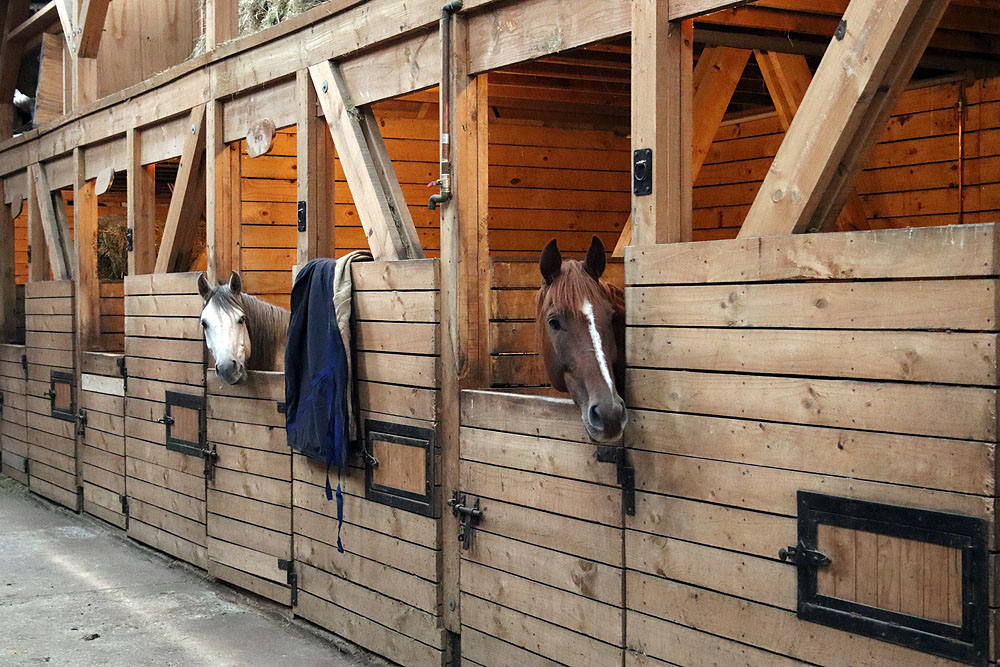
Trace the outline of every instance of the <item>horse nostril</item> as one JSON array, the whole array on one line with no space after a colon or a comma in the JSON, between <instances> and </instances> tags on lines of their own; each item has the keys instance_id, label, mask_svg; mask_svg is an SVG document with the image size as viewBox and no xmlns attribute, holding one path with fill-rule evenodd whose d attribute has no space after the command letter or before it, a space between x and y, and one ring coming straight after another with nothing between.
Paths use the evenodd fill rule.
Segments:
<instances>
[{"instance_id":1,"label":"horse nostril","mask_svg":"<svg viewBox=\"0 0 1000 667\"><path fill-rule=\"evenodd\" d=\"M598 430L603 429L603 422L597 404L590 406L588 417L590 423L592 427Z\"/></svg>"}]
</instances>

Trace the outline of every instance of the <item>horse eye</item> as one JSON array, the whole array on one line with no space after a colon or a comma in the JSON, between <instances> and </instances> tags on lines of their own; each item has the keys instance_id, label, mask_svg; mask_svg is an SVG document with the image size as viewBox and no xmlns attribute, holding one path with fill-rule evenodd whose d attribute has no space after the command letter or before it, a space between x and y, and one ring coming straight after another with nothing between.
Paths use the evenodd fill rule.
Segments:
<instances>
[{"instance_id":1,"label":"horse eye","mask_svg":"<svg viewBox=\"0 0 1000 667\"><path fill-rule=\"evenodd\" d=\"M207 328L208 325L206 321L205 320L201 320L200 325L201 323L202 329Z\"/></svg>"},{"instance_id":2,"label":"horse eye","mask_svg":"<svg viewBox=\"0 0 1000 667\"><path fill-rule=\"evenodd\" d=\"M557 318L550 318L548 322L550 329L554 331L559 331L561 328L561 324Z\"/></svg>"},{"instance_id":3,"label":"horse eye","mask_svg":"<svg viewBox=\"0 0 1000 667\"><path fill-rule=\"evenodd\" d=\"M246 323L246 318L245 316L241 316L238 321L238 324L242 324L241 325Z\"/></svg>"}]
</instances>

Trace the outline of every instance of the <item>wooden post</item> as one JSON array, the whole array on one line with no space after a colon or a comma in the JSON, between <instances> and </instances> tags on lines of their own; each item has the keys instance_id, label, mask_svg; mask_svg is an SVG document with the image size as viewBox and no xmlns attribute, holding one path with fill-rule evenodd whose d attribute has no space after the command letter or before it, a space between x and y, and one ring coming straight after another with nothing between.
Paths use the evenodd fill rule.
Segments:
<instances>
[{"instance_id":1,"label":"wooden post","mask_svg":"<svg viewBox=\"0 0 1000 667\"><path fill-rule=\"evenodd\" d=\"M207 177L205 173L205 122L206 110L204 104L193 108L189 116L190 134L186 134L179 167L155 266L154 273L165 273L175 271L179 265L186 271L190 259L191 245L196 224L206 210L205 190ZM207 248L207 255L210 259L214 254ZM209 268L214 267L210 260Z\"/></svg>"},{"instance_id":2,"label":"wooden post","mask_svg":"<svg viewBox=\"0 0 1000 667\"><path fill-rule=\"evenodd\" d=\"M141 159L141 129L131 128L126 131L126 140L128 157L127 168L127 224L133 235L133 250L128 255L128 275L136 275L153 273L156 259L155 242L155 165L143 166Z\"/></svg>"},{"instance_id":3,"label":"wooden post","mask_svg":"<svg viewBox=\"0 0 1000 667\"><path fill-rule=\"evenodd\" d=\"M739 233L740 237L800 232L824 227L826 221L840 212L851 187L899 95L905 86L948 4L947 0L904 0L888 3L871 0L852 0L843 16L842 29L831 42L793 120Z\"/></svg>"},{"instance_id":4,"label":"wooden post","mask_svg":"<svg viewBox=\"0 0 1000 667\"><path fill-rule=\"evenodd\" d=\"M70 37L68 40L71 44L73 81L73 105L74 109L87 105L97 99L97 86L96 59L92 57L82 57L78 51L78 44ZM81 0L74 1L74 20L73 24L78 30L82 29L81 22L87 9L81 5ZM103 29L103 19L100 27Z\"/></svg>"},{"instance_id":5,"label":"wooden post","mask_svg":"<svg viewBox=\"0 0 1000 667\"><path fill-rule=\"evenodd\" d=\"M218 45L238 36L238 15L237 0L206 0L204 6L204 30L206 51L212 50Z\"/></svg>"},{"instance_id":6,"label":"wooden post","mask_svg":"<svg viewBox=\"0 0 1000 667\"><path fill-rule=\"evenodd\" d=\"M38 200L37 185L29 168L27 176L28 185L27 210L29 261L28 281L34 282L48 280L50 276L50 267L47 248Z\"/></svg>"},{"instance_id":7,"label":"wooden post","mask_svg":"<svg viewBox=\"0 0 1000 667\"><path fill-rule=\"evenodd\" d=\"M239 211L233 211L233 191L239 192L239 154L223 140L224 108L221 102L213 100L207 103L205 115L205 143L206 243L207 272L210 283L218 279L226 279L238 265L238 248L240 228ZM236 179L234 183L234 160Z\"/></svg>"},{"instance_id":8,"label":"wooden post","mask_svg":"<svg viewBox=\"0 0 1000 667\"><path fill-rule=\"evenodd\" d=\"M488 371L488 265L486 180L488 131L485 123L488 115L486 77L469 77L468 29L465 16L453 17L450 80L442 83L451 87L452 168L454 176L452 198L441 206L441 319L443 327L441 349L442 380L441 402L442 482L445 495L460 487L460 390L486 386ZM440 525L443 554L443 577L444 627L453 632L460 632L459 597L460 544L453 538L458 528L457 520L442 508Z\"/></svg>"},{"instance_id":9,"label":"wooden post","mask_svg":"<svg viewBox=\"0 0 1000 667\"><path fill-rule=\"evenodd\" d=\"M78 147L73 150L74 178L74 204L73 208L74 226L74 240L77 269L74 273L76 306L75 313L76 323L77 351L91 350L100 337L100 302L97 260L98 204L94 180L85 180L85 157L83 149Z\"/></svg>"},{"instance_id":10,"label":"wooden post","mask_svg":"<svg viewBox=\"0 0 1000 667\"><path fill-rule=\"evenodd\" d=\"M296 75L296 95L297 113L296 136L297 143L296 162L298 206L305 205L305 231L298 231L296 263L299 267L316 257L333 257L335 250L334 217L334 184L332 139L323 119L318 116L318 101L308 70L299 70Z\"/></svg>"},{"instance_id":11,"label":"wooden post","mask_svg":"<svg viewBox=\"0 0 1000 667\"><path fill-rule=\"evenodd\" d=\"M11 214L11 210L5 202L5 193L2 179L0 179L0 343L13 341L16 333L16 299L15 276L15 242L14 219Z\"/></svg>"},{"instance_id":12,"label":"wooden post","mask_svg":"<svg viewBox=\"0 0 1000 667\"><path fill-rule=\"evenodd\" d=\"M692 212L691 187L692 131L691 127L693 26L690 21L682 23L668 21L669 3L659 0L633 0L632 65L632 150L652 149L652 156L648 168L652 170L652 193L642 196L632 195L633 241L639 245L687 241L691 239Z\"/></svg>"}]
</instances>

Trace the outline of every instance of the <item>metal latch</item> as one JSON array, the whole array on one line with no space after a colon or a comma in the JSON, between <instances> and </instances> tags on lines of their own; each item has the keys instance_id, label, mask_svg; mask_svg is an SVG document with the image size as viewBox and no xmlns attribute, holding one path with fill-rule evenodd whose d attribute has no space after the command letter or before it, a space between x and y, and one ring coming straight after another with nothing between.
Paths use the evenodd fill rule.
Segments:
<instances>
[{"instance_id":1,"label":"metal latch","mask_svg":"<svg viewBox=\"0 0 1000 667\"><path fill-rule=\"evenodd\" d=\"M832 561L829 556L824 553L817 550L812 550L805 547L800 543L796 546L788 546L780 549L778 555L780 560L801 567L817 567L830 565Z\"/></svg>"},{"instance_id":2,"label":"metal latch","mask_svg":"<svg viewBox=\"0 0 1000 667\"><path fill-rule=\"evenodd\" d=\"M633 161L633 193L637 196L641 196L650 195L652 191L652 149L648 148L634 150Z\"/></svg>"},{"instance_id":3,"label":"metal latch","mask_svg":"<svg viewBox=\"0 0 1000 667\"><path fill-rule=\"evenodd\" d=\"M159 419L156 419L157 423L162 423L169 426L174 424L174 419L169 415L165 414L164 416Z\"/></svg>"},{"instance_id":4,"label":"metal latch","mask_svg":"<svg viewBox=\"0 0 1000 667\"><path fill-rule=\"evenodd\" d=\"M459 518L460 525L457 538L462 544L462 549L468 549L471 542L472 530L474 526L478 523L486 509L480 507L480 499L476 498L472 506L467 505L468 501L467 495L456 490L454 490L448 504L452 510L453 515Z\"/></svg>"},{"instance_id":5,"label":"metal latch","mask_svg":"<svg viewBox=\"0 0 1000 667\"><path fill-rule=\"evenodd\" d=\"M134 232L133 228L127 228L126 231L127 251L131 253L134 249Z\"/></svg>"},{"instance_id":6,"label":"metal latch","mask_svg":"<svg viewBox=\"0 0 1000 667\"><path fill-rule=\"evenodd\" d=\"M617 482L622 488L622 504L624 513L629 516L635 516L635 468L629 464L626 449L620 445L602 445L597 447L596 457L598 462L615 463L617 468Z\"/></svg>"},{"instance_id":7,"label":"metal latch","mask_svg":"<svg viewBox=\"0 0 1000 667\"><path fill-rule=\"evenodd\" d=\"M307 231L307 205L306 201L297 201L297 232L303 232Z\"/></svg>"},{"instance_id":8,"label":"metal latch","mask_svg":"<svg viewBox=\"0 0 1000 667\"><path fill-rule=\"evenodd\" d=\"M78 424L77 435L84 436L87 423L87 412L82 408L80 408L78 414Z\"/></svg>"},{"instance_id":9,"label":"metal latch","mask_svg":"<svg viewBox=\"0 0 1000 667\"><path fill-rule=\"evenodd\" d=\"M213 443L210 449L206 447L202 451L204 459L204 475L207 480L214 480L215 469L219 456L217 450L216 445Z\"/></svg>"},{"instance_id":10,"label":"metal latch","mask_svg":"<svg viewBox=\"0 0 1000 667\"><path fill-rule=\"evenodd\" d=\"M291 606L297 606L298 597L297 576L294 565L294 561L278 558L278 569L287 572L286 581L290 589L290 596Z\"/></svg>"}]
</instances>

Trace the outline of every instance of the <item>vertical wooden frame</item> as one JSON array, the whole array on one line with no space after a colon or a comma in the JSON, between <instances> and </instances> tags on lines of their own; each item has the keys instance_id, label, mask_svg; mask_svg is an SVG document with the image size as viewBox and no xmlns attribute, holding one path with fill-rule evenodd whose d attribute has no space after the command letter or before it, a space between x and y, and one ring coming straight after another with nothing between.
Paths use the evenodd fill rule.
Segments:
<instances>
[{"instance_id":1,"label":"vertical wooden frame","mask_svg":"<svg viewBox=\"0 0 1000 667\"><path fill-rule=\"evenodd\" d=\"M132 233L132 251L128 255L128 275L148 274L154 271L156 259L155 236L155 165L142 165L141 156L141 131L138 127L127 130L126 136L127 152L127 224Z\"/></svg>"},{"instance_id":2,"label":"vertical wooden frame","mask_svg":"<svg viewBox=\"0 0 1000 667\"><path fill-rule=\"evenodd\" d=\"M632 150L651 149L652 193L632 197L633 242L638 245L690 241L692 226L691 177L692 141L692 61L693 23L668 21L670 3L657 0L633 0L632 63Z\"/></svg>"},{"instance_id":3,"label":"vertical wooden frame","mask_svg":"<svg viewBox=\"0 0 1000 667\"><path fill-rule=\"evenodd\" d=\"M207 0L204 4L204 20L203 25L206 50L212 50L219 44L238 36L238 0Z\"/></svg>"},{"instance_id":4,"label":"vertical wooden frame","mask_svg":"<svg viewBox=\"0 0 1000 667\"><path fill-rule=\"evenodd\" d=\"M86 167L84 149L76 148L73 153L74 171L74 245L78 270L74 272L77 306L75 310L77 339L76 346L78 353L91 349L100 337L100 311L99 280L97 270L98 202L95 190L95 180L85 180Z\"/></svg>"},{"instance_id":5,"label":"vertical wooden frame","mask_svg":"<svg viewBox=\"0 0 1000 667\"><path fill-rule=\"evenodd\" d=\"M296 265L300 266L317 257L333 257L335 248L333 154L332 139L322 118L317 115L318 101L308 70L299 70L296 75L296 98L297 116L296 125L297 195L298 207L305 206L305 230L298 221Z\"/></svg>"},{"instance_id":6,"label":"vertical wooden frame","mask_svg":"<svg viewBox=\"0 0 1000 667\"><path fill-rule=\"evenodd\" d=\"M0 179L0 343L10 342L14 339L16 331L16 300L15 277L15 240L14 219L11 214L11 210L5 202L5 193L2 179Z\"/></svg>"},{"instance_id":7,"label":"vertical wooden frame","mask_svg":"<svg viewBox=\"0 0 1000 667\"><path fill-rule=\"evenodd\" d=\"M28 281L32 282L48 280L50 275L50 268L37 192L37 186L29 170L26 176L28 187L28 195L26 203L27 211L29 259L28 276Z\"/></svg>"},{"instance_id":8,"label":"vertical wooden frame","mask_svg":"<svg viewBox=\"0 0 1000 667\"><path fill-rule=\"evenodd\" d=\"M238 267L239 211L233 211L234 189L237 202L240 188L238 167L239 153L231 148L223 139L224 119L224 105L219 101L213 100L208 102L205 114L205 142L206 244L207 272L210 283L220 277L225 278ZM234 160L236 177L234 182Z\"/></svg>"}]
</instances>

